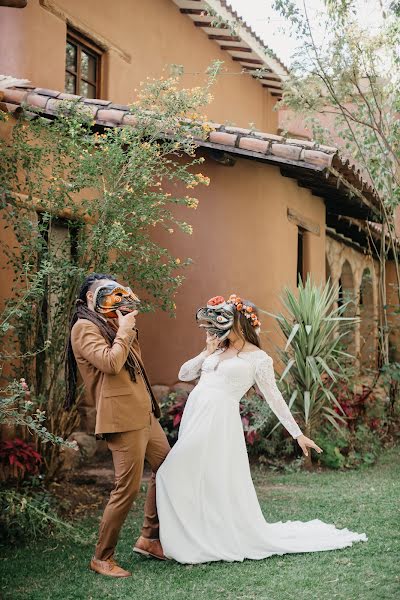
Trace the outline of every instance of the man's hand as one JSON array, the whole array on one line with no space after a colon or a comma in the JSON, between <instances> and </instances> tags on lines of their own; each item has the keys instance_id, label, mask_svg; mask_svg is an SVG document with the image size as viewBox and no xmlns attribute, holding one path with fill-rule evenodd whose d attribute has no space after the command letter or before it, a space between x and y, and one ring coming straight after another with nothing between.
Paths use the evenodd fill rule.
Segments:
<instances>
[{"instance_id":1,"label":"man's hand","mask_svg":"<svg viewBox=\"0 0 400 600\"><path fill-rule=\"evenodd\" d=\"M118 317L118 326L120 329L127 330L131 330L135 328L136 322L136 316L139 312L136 310L132 312L124 314L120 311L116 309L116 313Z\"/></svg>"},{"instance_id":2,"label":"man's hand","mask_svg":"<svg viewBox=\"0 0 400 600\"><path fill-rule=\"evenodd\" d=\"M313 448L318 453L322 453L323 451L320 447L316 445L314 441L304 435L300 435L300 436L296 438L296 439L302 450L304 455L308 457L308 448Z\"/></svg>"}]
</instances>

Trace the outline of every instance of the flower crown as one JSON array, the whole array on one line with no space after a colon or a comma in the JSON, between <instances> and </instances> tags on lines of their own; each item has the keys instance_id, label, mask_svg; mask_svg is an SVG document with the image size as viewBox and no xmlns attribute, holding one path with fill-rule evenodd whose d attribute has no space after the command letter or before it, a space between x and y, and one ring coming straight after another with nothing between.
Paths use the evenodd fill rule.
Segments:
<instances>
[{"instance_id":1,"label":"flower crown","mask_svg":"<svg viewBox=\"0 0 400 600\"><path fill-rule=\"evenodd\" d=\"M246 318L250 320L251 325L255 328L261 327L261 322L260 322L256 313L253 307L244 303L242 299L235 294L231 294L227 302L234 305L236 309L243 314Z\"/></svg>"},{"instance_id":2,"label":"flower crown","mask_svg":"<svg viewBox=\"0 0 400 600\"><path fill-rule=\"evenodd\" d=\"M231 294L231 295L227 301L227 304L233 304L237 310L243 314L246 318L250 320L251 325L255 328L261 327L261 322L260 322L256 313L253 307L249 305L244 304L241 298L235 294ZM223 296L216 296L212 298L207 302L207 308L213 308L221 306L226 302Z\"/></svg>"}]
</instances>

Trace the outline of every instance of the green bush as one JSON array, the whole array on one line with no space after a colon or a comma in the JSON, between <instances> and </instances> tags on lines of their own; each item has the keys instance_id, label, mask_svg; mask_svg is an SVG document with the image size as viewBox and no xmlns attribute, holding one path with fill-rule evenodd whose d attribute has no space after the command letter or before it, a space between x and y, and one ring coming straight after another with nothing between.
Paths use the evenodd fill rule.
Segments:
<instances>
[{"instance_id":1,"label":"green bush","mask_svg":"<svg viewBox=\"0 0 400 600\"><path fill-rule=\"evenodd\" d=\"M364 425L359 425L353 431L348 429L343 429L340 431L328 425L316 434L316 443L322 447L325 452L317 457L321 465L334 469L349 468L357 468L363 465L370 465L375 462L382 447L383 441L376 432Z\"/></svg>"},{"instance_id":2,"label":"green bush","mask_svg":"<svg viewBox=\"0 0 400 600\"><path fill-rule=\"evenodd\" d=\"M84 534L75 526L67 523L60 518L55 507L55 501L49 492L43 489L36 490L31 488L20 491L5 488L0 490L0 539L3 544L31 541L44 536L51 536L57 539L68 538L78 543L86 544L92 541L91 536Z\"/></svg>"}]
</instances>

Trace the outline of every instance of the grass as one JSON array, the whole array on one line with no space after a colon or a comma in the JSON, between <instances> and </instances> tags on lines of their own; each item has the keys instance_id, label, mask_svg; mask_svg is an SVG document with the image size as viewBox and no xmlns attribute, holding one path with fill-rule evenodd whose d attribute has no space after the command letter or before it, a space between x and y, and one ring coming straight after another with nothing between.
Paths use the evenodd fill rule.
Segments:
<instances>
[{"instance_id":1,"label":"grass","mask_svg":"<svg viewBox=\"0 0 400 600\"><path fill-rule=\"evenodd\" d=\"M291 519L309 520L317 517L368 535L370 541L337 551L272 557L262 561L246 561L242 563L217 563L195 566L186 566L143 559L132 554L131 547L139 533L143 497L139 501L123 529L117 552L120 563L133 571L133 577L122 580L107 579L90 572L86 567L93 548L44 538L24 547L0 550L0 597L5 600L103 600L107 599L184 600L385 600L400 597L399 556L399 535L400 451L393 449L382 455L376 466L352 472L293 473L284 475L255 470L254 477L260 501L267 520L272 521ZM93 520L83 525L85 531L93 531L97 525Z\"/></svg>"}]
</instances>

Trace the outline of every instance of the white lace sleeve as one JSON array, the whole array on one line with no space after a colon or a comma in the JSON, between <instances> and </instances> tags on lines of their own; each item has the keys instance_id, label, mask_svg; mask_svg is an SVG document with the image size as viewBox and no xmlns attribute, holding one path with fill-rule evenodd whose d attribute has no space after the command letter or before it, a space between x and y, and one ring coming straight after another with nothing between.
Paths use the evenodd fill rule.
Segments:
<instances>
[{"instance_id":1,"label":"white lace sleeve","mask_svg":"<svg viewBox=\"0 0 400 600\"><path fill-rule=\"evenodd\" d=\"M293 417L283 397L276 384L272 358L265 353L263 357L256 363L255 381L270 407L281 423L292 436L294 439L303 434Z\"/></svg>"},{"instance_id":2,"label":"white lace sleeve","mask_svg":"<svg viewBox=\"0 0 400 600\"><path fill-rule=\"evenodd\" d=\"M184 381L191 381L199 377L201 370L202 365L207 355L206 351L200 352L200 354L184 363L181 367L178 376L179 380Z\"/></svg>"}]
</instances>

